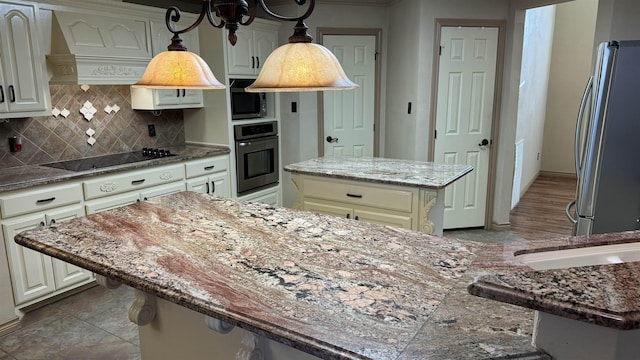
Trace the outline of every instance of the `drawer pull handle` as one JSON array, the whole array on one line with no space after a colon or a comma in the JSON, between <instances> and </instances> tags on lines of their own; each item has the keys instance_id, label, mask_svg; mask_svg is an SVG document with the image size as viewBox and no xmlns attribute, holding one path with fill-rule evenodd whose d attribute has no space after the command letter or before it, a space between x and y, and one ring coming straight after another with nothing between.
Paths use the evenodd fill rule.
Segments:
<instances>
[{"instance_id":1,"label":"drawer pull handle","mask_svg":"<svg viewBox=\"0 0 640 360\"><path fill-rule=\"evenodd\" d=\"M145 182L146 179L140 179L142 180L137 180L131 181L131 184L134 185L139 185Z\"/></svg>"},{"instance_id":2,"label":"drawer pull handle","mask_svg":"<svg viewBox=\"0 0 640 360\"><path fill-rule=\"evenodd\" d=\"M215 165L210 165L212 166L206 166L205 165L204 170L207 171L211 170L215 168Z\"/></svg>"},{"instance_id":3,"label":"drawer pull handle","mask_svg":"<svg viewBox=\"0 0 640 360\"><path fill-rule=\"evenodd\" d=\"M364 196L357 194L353 194L347 193L346 195L347 197L356 198L361 198Z\"/></svg>"},{"instance_id":4,"label":"drawer pull handle","mask_svg":"<svg viewBox=\"0 0 640 360\"><path fill-rule=\"evenodd\" d=\"M36 203L37 204L43 204L52 202L56 199L55 197L51 197L51 198L37 200Z\"/></svg>"}]
</instances>

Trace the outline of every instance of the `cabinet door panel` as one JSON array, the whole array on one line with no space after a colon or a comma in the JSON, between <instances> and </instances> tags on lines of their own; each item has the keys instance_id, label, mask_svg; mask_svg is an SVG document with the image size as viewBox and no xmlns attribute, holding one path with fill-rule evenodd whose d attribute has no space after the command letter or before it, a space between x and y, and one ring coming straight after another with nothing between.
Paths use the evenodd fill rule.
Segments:
<instances>
[{"instance_id":1,"label":"cabinet door panel","mask_svg":"<svg viewBox=\"0 0 640 360\"><path fill-rule=\"evenodd\" d=\"M52 258L52 262L56 291L91 279L93 274L90 271L55 258ZM46 222L49 225L79 217L84 216L84 212L81 206L78 206L73 208L49 213L45 216Z\"/></svg>"},{"instance_id":2,"label":"cabinet door panel","mask_svg":"<svg viewBox=\"0 0 640 360\"><path fill-rule=\"evenodd\" d=\"M414 229L413 224L412 217L410 216L377 212L359 209L355 209L354 212L354 218L357 220L378 224L393 226L409 229Z\"/></svg>"},{"instance_id":3,"label":"cabinet door panel","mask_svg":"<svg viewBox=\"0 0 640 360\"><path fill-rule=\"evenodd\" d=\"M115 196L109 197L105 199L92 201L85 204L85 209L87 214L91 214L116 208L127 205L134 204L140 200L140 194L137 192Z\"/></svg>"},{"instance_id":4,"label":"cabinet door panel","mask_svg":"<svg viewBox=\"0 0 640 360\"><path fill-rule=\"evenodd\" d=\"M256 59L256 74L259 72L267 58L271 53L277 46L277 33L270 31L260 30L256 29L254 32L254 40L255 44L254 46Z\"/></svg>"},{"instance_id":5,"label":"cabinet door panel","mask_svg":"<svg viewBox=\"0 0 640 360\"><path fill-rule=\"evenodd\" d=\"M221 197L228 198L230 197L230 189L228 177L228 172L211 175L209 178L209 183L211 187L211 194Z\"/></svg>"},{"instance_id":6,"label":"cabinet door panel","mask_svg":"<svg viewBox=\"0 0 640 360\"><path fill-rule=\"evenodd\" d=\"M209 193L210 189L207 187L208 183L208 177L204 176L206 177L201 177L187 180L186 185L186 190L189 191L201 193Z\"/></svg>"},{"instance_id":7,"label":"cabinet door panel","mask_svg":"<svg viewBox=\"0 0 640 360\"><path fill-rule=\"evenodd\" d=\"M351 207L347 207L338 205L333 205L310 201L304 201L304 210L318 213L323 214L336 216L344 218L353 218L353 211Z\"/></svg>"},{"instance_id":8,"label":"cabinet door panel","mask_svg":"<svg viewBox=\"0 0 640 360\"><path fill-rule=\"evenodd\" d=\"M153 198L183 191L185 191L185 185L182 181L178 183L175 183L156 187L148 189L142 191L140 196L141 200L148 200Z\"/></svg>"},{"instance_id":9,"label":"cabinet door panel","mask_svg":"<svg viewBox=\"0 0 640 360\"><path fill-rule=\"evenodd\" d=\"M253 42L252 30L245 27L241 27L236 31L237 39L237 43L232 46L229 42L227 45L229 74L238 75L253 75L256 73L255 66L255 59L251 60L254 55L253 50L254 45Z\"/></svg>"},{"instance_id":10,"label":"cabinet door panel","mask_svg":"<svg viewBox=\"0 0 640 360\"><path fill-rule=\"evenodd\" d=\"M18 305L38 298L53 292L55 287L51 258L43 254L16 244L14 238L17 233L35 228L41 224L44 224L45 217L41 215L33 215L4 221L2 226L5 243L8 253L15 303Z\"/></svg>"},{"instance_id":11,"label":"cabinet door panel","mask_svg":"<svg viewBox=\"0 0 640 360\"><path fill-rule=\"evenodd\" d=\"M3 20L5 27L2 35L2 52L4 77L5 83L4 93L9 112L26 112L45 111L47 106L45 99L45 91L48 91L48 87L44 82L42 63L45 59L40 53L38 42L38 36L35 25L35 11L32 6L0 5L0 11L3 15Z\"/></svg>"}]
</instances>

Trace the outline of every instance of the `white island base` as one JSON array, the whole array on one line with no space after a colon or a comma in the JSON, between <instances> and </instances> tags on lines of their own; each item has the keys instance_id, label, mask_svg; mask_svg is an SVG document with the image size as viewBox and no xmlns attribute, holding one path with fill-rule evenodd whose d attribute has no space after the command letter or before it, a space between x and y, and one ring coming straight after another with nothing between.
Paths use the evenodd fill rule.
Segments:
<instances>
[{"instance_id":1,"label":"white island base","mask_svg":"<svg viewBox=\"0 0 640 360\"><path fill-rule=\"evenodd\" d=\"M233 327L229 325L211 318L207 321L207 316L167 301L156 298L156 311L154 319L147 325L138 326L139 332L141 356L143 360L162 359L200 360L204 359L229 360L267 360L286 359L317 360L318 358L287 346L237 327ZM217 331L209 328L207 322L211 324L216 323L223 328ZM228 333L217 332L229 330Z\"/></svg>"},{"instance_id":2,"label":"white island base","mask_svg":"<svg viewBox=\"0 0 640 360\"><path fill-rule=\"evenodd\" d=\"M534 330L532 345L544 351L555 359L607 360L633 360L639 358L638 345L640 338L640 330L623 330L611 328L558 316L547 313L535 311Z\"/></svg>"},{"instance_id":3,"label":"white island base","mask_svg":"<svg viewBox=\"0 0 640 360\"><path fill-rule=\"evenodd\" d=\"M435 189L351 180L337 179L319 176L292 174L292 180L297 190L297 200L293 207L297 209L384 225L394 226L441 236L443 233L445 188Z\"/></svg>"}]
</instances>

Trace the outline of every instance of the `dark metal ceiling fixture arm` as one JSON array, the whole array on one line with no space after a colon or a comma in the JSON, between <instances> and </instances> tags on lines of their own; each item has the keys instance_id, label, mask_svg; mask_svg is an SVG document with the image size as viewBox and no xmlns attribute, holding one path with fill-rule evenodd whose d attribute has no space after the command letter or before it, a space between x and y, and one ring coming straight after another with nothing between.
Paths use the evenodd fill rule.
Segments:
<instances>
[{"instance_id":1,"label":"dark metal ceiling fixture arm","mask_svg":"<svg viewBox=\"0 0 640 360\"><path fill-rule=\"evenodd\" d=\"M290 17L284 16L277 14L270 9L268 7L263 0L257 0L264 11L269 15L277 19L285 21L296 21L296 24L294 28L294 34L288 38L290 43L298 43L303 42L309 43L313 41L313 37L307 32L308 28L304 22L304 20L308 18L314 10L315 4L315 0L310 0L308 9L303 15L295 17ZM296 4L301 6L305 4L307 0L295 0Z\"/></svg>"},{"instance_id":2,"label":"dark metal ceiling fixture arm","mask_svg":"<svg viewBox=\"0 0 640 360\"><path fill-rule=\"evenodd\" d=\"M214 27L221 28L224 23L216 24L211 17L211 7L210 0L203 1L202 9L199 16L193 24L181 30L176 30L172 22L177 23L181 17L181 13L178 7L172 6L167 9L165 16L165 23L169 31L173 33L172 42L168 47L168 50L173 51L185 51L187 50L183 43L179 35L191 31L200 25L206 13L209 20Z\"/></svg>"}]
</instances>

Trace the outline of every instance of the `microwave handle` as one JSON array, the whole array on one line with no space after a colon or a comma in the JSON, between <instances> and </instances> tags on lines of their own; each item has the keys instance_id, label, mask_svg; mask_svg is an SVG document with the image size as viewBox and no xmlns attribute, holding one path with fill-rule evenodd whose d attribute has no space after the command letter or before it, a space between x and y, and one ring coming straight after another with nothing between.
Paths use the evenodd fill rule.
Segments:
<instances>
[{"instance_id":1,"label":"microwave handle","mask_svg":"<svg viewBox=\"0 0 640 360\"><path fill-rule=\"evenodd\" d=\"M239 145L237 146L243 147L250 146L251 144L251 142L241 142L237 144Z\"/></svg>"}]
</instances>

